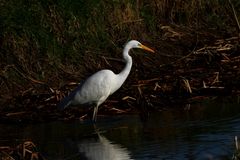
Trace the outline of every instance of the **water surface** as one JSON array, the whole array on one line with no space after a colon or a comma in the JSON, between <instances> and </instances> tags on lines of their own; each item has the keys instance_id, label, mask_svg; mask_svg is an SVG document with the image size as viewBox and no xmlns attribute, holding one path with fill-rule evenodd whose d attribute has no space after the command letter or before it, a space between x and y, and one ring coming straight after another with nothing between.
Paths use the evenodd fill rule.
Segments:
<instances>
[{"instance_id":1,"label":"water surface","mask_svg":"<svg viewBox=\"0 0 240 160\"><path fill-rule=\"evenodd\" d=\"M147 121L142 122L138 115L129 115L119 116L99 117L96 126L87 120L83 122L77 121L66 122L60 121L48 123L25 125L10 125L0 124L0 141L1 145L12 143L16 144L20 143L24 140L32 140L37 146L45 158L50 159L94 159L98 160L127 159L145 160L152 159L196 159L200 160L209 159L230 159L235 149L234 142L234 137L240 135L240 108L236 98L231 99L218 99L214 101L206 101L202 103L194 104L184 107L177 106L171 109L168 109L161 112L151 113Z\"/></svg>"}]
</instances>

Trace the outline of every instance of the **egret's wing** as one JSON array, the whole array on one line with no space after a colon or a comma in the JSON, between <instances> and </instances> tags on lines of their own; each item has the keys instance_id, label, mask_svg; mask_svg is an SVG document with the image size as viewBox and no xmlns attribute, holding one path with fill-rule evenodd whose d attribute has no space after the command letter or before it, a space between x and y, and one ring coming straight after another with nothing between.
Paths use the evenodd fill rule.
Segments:
<instances>
[{"instance_id":1,"label":"egret's wing","mask_svg":"<svg viewBox=\"0 0 240 160\"><path fill-rule=\"evenodd\" d=\"M69 95L62 99L58 105L58 106L60 109L64 109L71 104L72 101L77 92L80 91L84 83L84 81L82 81L77 87L77 88L72 91Z\"/></svg>"}]
</instances>

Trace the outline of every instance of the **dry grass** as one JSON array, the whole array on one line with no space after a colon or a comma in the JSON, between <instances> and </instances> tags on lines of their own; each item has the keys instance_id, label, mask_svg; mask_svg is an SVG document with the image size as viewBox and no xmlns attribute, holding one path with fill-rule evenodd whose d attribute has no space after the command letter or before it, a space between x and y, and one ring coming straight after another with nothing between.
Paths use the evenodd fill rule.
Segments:
<instances>
[{"instance_id":1,"label":"dry grass","mask_svg":"<svg viewBox=\"0 0 240 160\"><path fill-rule=\"evenodd\" d=\"M54 3L47 1L34 1L30 4L23 1L1 1L0 6L0 20L2 20L0 36L0 74L1 98L15 96L24 93L32 88L37 92L46 92L46 88L53 88L57 89L64 80L71 81L77 81L83 77L101 68L107 68L113 64L100 57L106 57L121 58L121 50L124 43L130 39L136 39L156 45L157 48L163 45L161 40L167 32L163 26L185 26L197 31L201 29L205 30L215 28L218 32L220 29L224 33L234 34L236 30L234 21L228 3L217 0L209 1L205 0L177 1L164 0L144 1L126 1L128 0L110 2L105 0L80 3L76 0L71 2L61 1ZM236 13L239 13L239 5L238 1L232 1L236 9ZM174 36L172 39L179 40L181 37Z\"/></svg>"}]
</instances>

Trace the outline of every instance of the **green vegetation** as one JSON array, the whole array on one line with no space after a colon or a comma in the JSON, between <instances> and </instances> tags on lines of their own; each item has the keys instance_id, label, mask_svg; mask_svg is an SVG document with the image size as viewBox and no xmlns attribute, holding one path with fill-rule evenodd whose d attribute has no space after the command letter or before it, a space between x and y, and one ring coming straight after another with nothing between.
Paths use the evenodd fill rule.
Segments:
<instances>
[{"instance_id":1,"label":"green vegetation","mask_svg":"<svg viewBox=\"0 0 240 160\"><path fill-rule=\"evenodd\" d=\"M218 0L203 0L179 1L159 0L151 1L115 0L111 1L103 0L70 0L72 1L60 0L56 1L50 0L34 0L30 1L22 0L2 0L0 3L0 69L1 99L5 99L13 96L24 95L26 92L35 93L49 92L49 88L57 89L66 81L72 80L77 81L85 76L101 68L109 67L107 61L102 56L120 58L122 46L130 39L137 39L140 41L147 42L156 48L161 48L161 40L165 33L163 26L171 26L189 28L197 34L196 32L209 30L214 31L217 36L232 36L237 34L237 29L232 11L228 1ZM232 1L239 14L240 12L240 2L237 0Z\"/></svg>"}]
</instances>

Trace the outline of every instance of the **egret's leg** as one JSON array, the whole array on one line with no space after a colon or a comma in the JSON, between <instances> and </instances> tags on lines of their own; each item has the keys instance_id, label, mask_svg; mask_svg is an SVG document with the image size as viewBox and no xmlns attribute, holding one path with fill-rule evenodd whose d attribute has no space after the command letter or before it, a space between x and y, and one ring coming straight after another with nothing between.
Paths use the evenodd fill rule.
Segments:
<instances>
[{"instance_id":1,"label":"egret's leg","mask_svg":"<svg viewBox=\"0 0 240 160\"><path fill-rule=\"evenodd\" d=\"M94 122L96 122L98 109L98 105L94 107L94 110L92 120Z\"/></svg>"}]
</instances>

